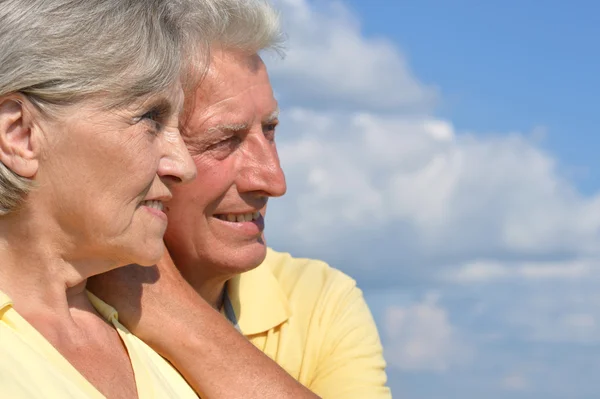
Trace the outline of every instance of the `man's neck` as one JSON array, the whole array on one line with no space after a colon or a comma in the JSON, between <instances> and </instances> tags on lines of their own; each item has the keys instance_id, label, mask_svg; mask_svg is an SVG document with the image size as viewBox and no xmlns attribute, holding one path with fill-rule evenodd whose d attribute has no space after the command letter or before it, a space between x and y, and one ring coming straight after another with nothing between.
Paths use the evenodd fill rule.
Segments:
<instances>
[{"instance_id":1,"label":"man's neck","mask_svg":"<svg viewBox=\"0 0 600 399\"><path fill-rule=\"evenodd\" d=\"M171 267L177 269L181 275L200 297L212 307L219 311L223 305L224 294L227 282L232 276L225 275L216 273L214 269L205 264L200 264L195 260L178 259L172 255L167 246L167 250L160 261L163 267Z\"/></svg>"},{"instance_id":2,"label":"man's neck","mask_svg":"<svg viewBox=\"0 0 600 399\"><path fill-rule=\"evenodd\" d=\"M206 280L194 279L188 281L197 293L215 309L218 310L222 309L227 279L223 277Z\"/></svg>"}]
</instances>

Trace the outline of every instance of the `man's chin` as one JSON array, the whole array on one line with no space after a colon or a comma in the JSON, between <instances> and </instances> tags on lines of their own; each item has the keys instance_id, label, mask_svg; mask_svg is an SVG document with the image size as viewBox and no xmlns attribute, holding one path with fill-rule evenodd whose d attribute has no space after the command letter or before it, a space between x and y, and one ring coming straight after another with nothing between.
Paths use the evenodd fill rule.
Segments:
<instances>
[{"instance_id":1,"label":"man's chin","mask_svg":"<svg viewBox=\"0 0 600 399\"><path fill-rule=\"evenodd\" d=\"M237 249L231 252L230 256L227 257L222 264L230 274L239 274L256 268L263 262L266 256L267 250L267 245L263 242L261 243L256 243L252 245Z\"/></svg>"}]
</instances>

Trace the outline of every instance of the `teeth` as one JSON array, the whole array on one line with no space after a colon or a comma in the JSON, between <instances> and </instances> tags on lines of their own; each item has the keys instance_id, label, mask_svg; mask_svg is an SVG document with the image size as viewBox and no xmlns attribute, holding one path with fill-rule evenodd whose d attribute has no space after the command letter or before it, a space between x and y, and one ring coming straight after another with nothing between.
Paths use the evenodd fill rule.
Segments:
<instances>
[{"instance_id":1,"label":"teeth","mask_svg":"<svg viewBox=\"0 0 600 399\"><path fill-rule=\"evenodd\" d=\"M163 209L164 207L162 202L157 200L151 200L149 201L145 201L142 203L146 206L163 211Z\"/></svg>"},{"instance_id":2,"label":"teeth","mask_svg":"<svg viewBox=\"0 0 600 399\"><path fill-rule=\"evenodd\" d=\"M261 213L257 211L257 212L242 214L222 214L216 215L218 219L225 221L232 222L248 222L259 219Z\"/></svg>"}]
</instances>

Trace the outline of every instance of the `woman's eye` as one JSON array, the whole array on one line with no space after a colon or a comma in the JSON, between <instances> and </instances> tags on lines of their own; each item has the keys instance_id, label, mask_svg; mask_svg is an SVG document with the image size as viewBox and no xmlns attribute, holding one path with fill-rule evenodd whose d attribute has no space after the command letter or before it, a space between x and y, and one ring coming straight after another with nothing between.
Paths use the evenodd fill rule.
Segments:
<instances>
[{"instance_id":1,"label":"woman's eye","mask_svg":"<svg viewBox=\"0 0 600 399\"><path fill-rule=\"evenodd\" d=\"M141 119L148 119L156 121L159 117L160 116L158 111L156 110L151 110L142 115Z\"/></svg>"},{"instance_id":2,"label":"woman's eye","mask_svg":"<svg viewBox=\"0 0 600 399\"><path fill-rule=\"evenodd\" d=\"M145 113L139 117L139 122L143 122L149 124L153 132L153 133L157 133L161 131L163 126L161 122L162 122L162 113L156 109L152 109Z\"/></svg>"}]
</instances>

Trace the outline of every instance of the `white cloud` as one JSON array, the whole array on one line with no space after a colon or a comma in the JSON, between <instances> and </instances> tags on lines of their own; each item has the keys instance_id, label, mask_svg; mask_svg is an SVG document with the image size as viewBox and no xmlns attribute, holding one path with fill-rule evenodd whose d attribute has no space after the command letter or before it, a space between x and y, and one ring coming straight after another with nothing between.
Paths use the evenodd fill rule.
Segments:
<instances>
[{"instance_id":1,"label":"white cloud","mask_svg":"<svg viewBox=\"0 0 600 399\"><path fill-rule=\"evenodd\" d=\"M296 102L300 100L338 107L345 104L368 109L385 109L399 111L423 111L431 109L437 95L435 90L419 83L411 72L402 53L388 40L380 38L366 38L362 35L359 22L341 2L323 2L310 4L302 0L282 0L274 2L282 12L284 30L288 37L286 58L281 62L273 62L270 66L270 71L275 83L285 85L284 100L290 99Z\"/></svg>"},{"instance_id":2,"label":"white cloud","mask_svg":"<svg viewBox=\"0 0 600 399\"><path fill-rule=\"evenodd\" d=\"M505 321L505 328L518 329L520 337L530 342L592 344L597 345L600 341L600 296L596 293L597 279L592 286L579 283L572 283L572 285L553 286L537 286L532 294L518 293L519 301L519 306L513 308L505 309L501 316Z\"/></svg>"},{"instance_id":3,"label":"white cloud","mask_svg":"<svg viewBox=\"0 0 600 399\"><path fill-rule=\"evenodd\" d=\"M546 270L534 276L520 274L521 266L503 268L504 277L498 278L496 271L490 272L486 279L481 279L482 272L478 272L476 280L471 275L466 284L444 286L445 305L455 312L460 312L461 316L453 315L470 326L467 330L472 340L484 345L494 345L499 342L508 345L520 344L535 351L543 345L552 344L551 348L568 348L567 344L582 349L590 345L597 346L600 342L600 294L598 290L600 276L598 272L578 274L585 262L579 264L557 266L552 264ZM567 274L571 267L577 270L571 275Z\"/></svg>"},{"instance_id":4,"label":"white cloud","mask_svg":"<svg viewBox=\"0 0 600 399\"><path fill-rule=\"evenodd\" d=\"M483 260L473 261L445 273L443 278L450 282L469 283L485 283L494 282L500 280L517 279L534 281L539 280L550 280L579 279L589 277L598 277L600 274L600 259L575 259L577 260L559 261L533 262L507 262Z\"/></svg>"},{"instance_id":5,"label":"white cloud","mask_svg":"<svg viewBox=\"0 0 600 399\"><path fill-rule=\"evenodd\" d=\"M389 365L403 370L444 372L451 366L468 361L472 355L471 349L466 346L460 339L454 327L450 323L446 310L439 306L436 293L430 293L423 301L406 307L396 306L391 306L387 308L384 318L384 339L387 344L385 354Z\"/></svg>"},{"instance_id":6,"label":"white cloud","mask_svg":"<svg viewBox=\"0 0 600 399\"><path fill-rule=\"evenodd\" d=\"M475 254L493 255L499 253L534 255L571 253L592 256L600 250L600 195L586 198L560 177L553 158L539 148L524 135L517 134L481 136L455 133L450 122L431 118L380 115L362 112L344 113L319 112L302 108L293 108L284 113L279 145L281 159L289 179L290 195L295 201L277 200L273 206L280 215L271 219L283 240L294 240L300 246L344 246L343 239L353 232L366 236L372 231L406 227L417 244L399 239L392 243L399 250L415 250L420 253L457 254L466 260Z\"/></svg>"}]
</instances>

